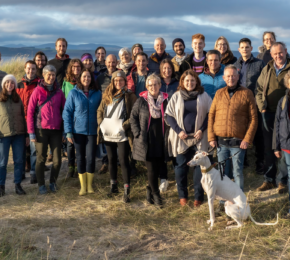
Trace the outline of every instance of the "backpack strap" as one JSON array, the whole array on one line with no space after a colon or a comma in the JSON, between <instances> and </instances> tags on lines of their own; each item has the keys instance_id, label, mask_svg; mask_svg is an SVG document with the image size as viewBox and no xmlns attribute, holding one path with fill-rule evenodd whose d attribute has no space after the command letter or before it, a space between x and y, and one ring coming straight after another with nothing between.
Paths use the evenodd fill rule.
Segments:
<instances>
[{"instance_id":1,"label":"backpack strap","mask_svg":"<svg viewBox=\"0 0 290 260\"><path fill-rule=\"evenodd\" d=\"M54 97L57 92L57 90L55 91L52 93L51 92L51 96L50 94L45 101L39 106L39 112L41 110L43 106L53 98L53 95Z\"/></svg>"}]
</instances>

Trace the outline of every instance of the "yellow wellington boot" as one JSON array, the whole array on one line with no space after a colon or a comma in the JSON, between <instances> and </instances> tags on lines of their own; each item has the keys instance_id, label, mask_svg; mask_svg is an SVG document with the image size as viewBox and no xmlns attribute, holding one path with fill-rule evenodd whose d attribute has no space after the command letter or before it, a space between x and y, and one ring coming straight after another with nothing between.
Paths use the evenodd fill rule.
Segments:
<instances>
[{"instance_id":1,"label":"yellow wellington boot","mask_svg":"<svg viewBox=\"0 0 290 260\"><path fill-rule=\"evenodd\" d=\"M87 173L87 191L89 194L93 194L94 192L92 185L94 176L94 173Z\"/></svg>"},{"instance_id":2,"label":"yellow wellington boot","mask_svg":"<svg viewBox=\"0 0 290 260\"><path fill-rule=\"evenodd\" d=\"M82 196L87 194L86 190L87 186L87 173L80 174L79 172L79 178L81 186L81 191L80 189L79 195Z\"/></svg>"}]
</instances>

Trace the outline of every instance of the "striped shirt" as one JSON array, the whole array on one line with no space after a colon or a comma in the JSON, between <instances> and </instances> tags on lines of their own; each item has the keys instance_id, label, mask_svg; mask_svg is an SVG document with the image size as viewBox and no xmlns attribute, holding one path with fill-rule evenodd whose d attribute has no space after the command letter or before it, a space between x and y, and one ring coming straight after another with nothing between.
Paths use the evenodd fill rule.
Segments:
<instances>
[{"instance_id":1,"label":"striped shirt","mask_svg":"<svg viewBox=\"0 0 290 260\"><path fill-rule=\"evenodd\" d=\"M199 60L198 60L194 57L193 56L193 61L192 65L193 64L192 68L198 75L202 73L204 69L205 63L205 56L204 56Z\"/></svg>"}]
</instances>

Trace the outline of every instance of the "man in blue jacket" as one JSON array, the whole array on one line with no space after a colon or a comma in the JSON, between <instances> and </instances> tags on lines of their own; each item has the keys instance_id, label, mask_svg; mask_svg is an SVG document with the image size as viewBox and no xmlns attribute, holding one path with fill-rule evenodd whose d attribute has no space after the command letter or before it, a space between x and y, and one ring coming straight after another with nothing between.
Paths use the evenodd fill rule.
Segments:
<instances>
[{"instance_id":1,"label":"man in blue jacket","mask_svg":"<svg viewBox=\"0 0 290 260\"><path fill-rule=\"evenodd\" d=\"M251 40L247 38L244 38L239 41L239 50L241 57L236 61L234 65L236 66L240 76L239 80L239 84L251 90L255 97L256 89L256 83L262 71L266 64L261 60L254 57L251 52L253 48L251 45ZM262 117L260 112L258 112L258 126L254 140L255 147L256 165L256 173L262 175L264 174L264 144L262 126Z\"/></svg>"},{"instance_id":2,"label":"man in blue jacket","mask_svg":"<svg viewBox=\"0 0 290 260\"><path fill-rule=\"evenodd\" d=\"M224 70L225 66L221 63L221 55L219 51L217 50L211 50L206 53L206 62L208 66L205 69L199 76L200 80L201 80L201 84L204 88L206 93L213 99L217 90L222 88L226 86L226 84L224 80L223 79Z\"/></svg>"}]
</instances>

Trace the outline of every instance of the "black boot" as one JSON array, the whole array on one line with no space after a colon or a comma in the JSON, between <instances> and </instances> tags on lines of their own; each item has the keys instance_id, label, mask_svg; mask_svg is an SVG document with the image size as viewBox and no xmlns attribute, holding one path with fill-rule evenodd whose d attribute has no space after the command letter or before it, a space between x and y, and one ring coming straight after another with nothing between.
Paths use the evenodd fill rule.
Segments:
<instances>
[{"instance_id":1,"label":"black boot","mask_svg":"<svg viewBox=\"0 0 290 260\"><path fill-rule=\"evenodd\" d=\"M153 198L152 191L150 186L146 186L146 199L148 203L153 204L154 204Z\"/></svg>"},{"instance_id":2,"label":"black boot","mask_svg":"<svg viewBox=\"0 0 290 260\"><path fill-rule=\"evenodd\" d=\"M160 207L161 209L163 206L163 204L162 199L160 195L160 194L159 190L156 194L153 194L153 200L155 205Z\"/></svg>"},{"instance_id":3,"label":"black boot","mask_svg":"<svg viewBox=\"0 0 290 260\"><path fill-rule=\"evenodd\" d=\"M21 195L25 195L26 193L21 186L20 182L19 184L15 184L15 188L16 194Z\"/></svg>"},{"instance_id":4,"label":"black boot","mask_svg":"<svg viewBox=\"0 0 290 260\"><path fill-rule=\"evenodd\" d=\"M37 182L36 174L31 174L30 177L31 175L30 183L32 184L36 184Z\"/></svg>"},{"instance_id":5,"label":"black boot","mask_svg":"<svg viewBox=\"0 0 290 260\"><path fill-rule=\"evenodd\" d=\"M26 179L25 172L22 174L22 180Z\"/></svg>"},{"instance_id":6,"label":"black boot","mask_svg":"<svg viewBox=\"0 0 290 260\"><path fill-rule=\"evenodd\" d=\"M108 197L112 197L113 194L117 194L119 193L117 183L117 181L111 180L111 187L110 191L107 195Z\"/></svg>"},{"instance_id":7,"label":"black boot","mask_svg":"<svg viewBox=\"0 0 290 260\"><path fill-rule=\"evenodd\" d=\"M129 203L130 201L130 188L128 184L125 184L124 187L124 191L123 200L125 203Z\"/></svg>"},{"instance_id":8,"label":"black boot","mask_svg":"<svg viewBox=\"0 0 290 260\"><path fill-rule=\"evenodd\" d=\"M4 196L5 194L5 185L0 185L0 197Z\"/></svg>"}]
</instances>

